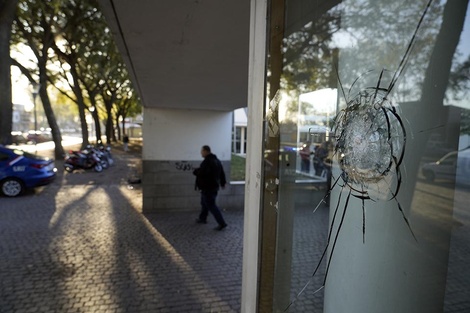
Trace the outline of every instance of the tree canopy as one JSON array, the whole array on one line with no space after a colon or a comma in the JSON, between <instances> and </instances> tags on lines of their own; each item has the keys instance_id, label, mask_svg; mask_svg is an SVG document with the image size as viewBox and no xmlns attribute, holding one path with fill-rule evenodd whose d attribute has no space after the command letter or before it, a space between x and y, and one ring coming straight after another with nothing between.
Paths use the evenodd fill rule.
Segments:
<instances>
[{"instance_id":1,"label":"tree canopy","mask_svg":"<svg viewBox=\"0 0 470 313\"><path fill-rule=\"evenodd\" d=\"M128 95L136 95L124 63L112 37L103 15L96 0L70 1L51 0L47 1L33 0L19 0L11 25L12 46L22 45L28 47L34 56L33 61L26 58L12 59L12 64L18 66L31 83L41 87L38 94L43 106L56 146L56 157L60 157L63 153L60 128L53 108L60 104L51 105L51 94L59 94L70 103L74 103L78 114L84 146L90 143L86 115L91 115L94 119L97 140L101 140L101 122L106 125L107 143L117 139L115 134L120 125L112 122L140 113L140 105L138 97ZM128 99L124 110L122 99ZM1 113L11 114L2 109ZM2 129L2 133L8 131ZM57 99L56 95L52 99Z\"/></svg>"}]
</instances>

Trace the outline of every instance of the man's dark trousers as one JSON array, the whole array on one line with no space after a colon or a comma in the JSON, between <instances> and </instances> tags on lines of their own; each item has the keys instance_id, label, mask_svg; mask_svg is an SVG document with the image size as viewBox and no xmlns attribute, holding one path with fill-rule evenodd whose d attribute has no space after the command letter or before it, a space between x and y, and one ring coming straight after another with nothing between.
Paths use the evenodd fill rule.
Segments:
<instances>
[{"instance_id":1,"label":"man's dark trousers","mask_svg":"<svg viewBox=\"0 0 470 313\"><path fill-rule=\"evenodd\" d=\"M208 213L211 212L214 217L219 225L225 226L226 224L220 211L216 204L217 191L201 191L201 203L202 209L198 220L205 221L207 220Z\"/></svg>"}]
</instances>

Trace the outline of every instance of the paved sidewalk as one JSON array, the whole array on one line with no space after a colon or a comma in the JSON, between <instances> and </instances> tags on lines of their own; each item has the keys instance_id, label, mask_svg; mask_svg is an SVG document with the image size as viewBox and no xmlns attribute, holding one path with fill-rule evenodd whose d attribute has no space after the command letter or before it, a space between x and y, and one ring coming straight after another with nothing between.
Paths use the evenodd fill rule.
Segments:
<instances>
[{"instance_id":1,"label":"paved sidewalk","mask_svg":"<svg viewBox=\"0 0 470 313\"><path fill-rule=\"evenodd\" d=\"M116 161L114 166L100 173L88 171L63 174L62 161L56 161L60 173L53 184L39 188L19 198L0 198L0 312L239 312L241 291L243 211L229 211L224 213L229 225L224 231L218 232L212 229L216 224L199 225L193 222L199 211L196 203L194 212L165 214L152 214L145 216L141 214L141 185L129 185L126 180L139 171L138 147L127 154L116 149L113 153Z\"/></svg>"}]
</instances>

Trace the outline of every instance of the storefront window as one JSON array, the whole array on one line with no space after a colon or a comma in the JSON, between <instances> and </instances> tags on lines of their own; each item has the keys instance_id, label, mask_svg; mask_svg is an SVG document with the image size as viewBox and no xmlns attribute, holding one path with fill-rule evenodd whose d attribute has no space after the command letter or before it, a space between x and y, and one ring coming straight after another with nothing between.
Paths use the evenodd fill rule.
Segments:
<instances>
[{"instance_id":1,"label":"storefront window","mask_svg":"<svg viewBox=\"0 0 470 313\"><path fill-rule=\"evenodd\" d=\"M413 2L362 0L338 1L291 1L271 0L269 10L264 161L264 187L261 232L259 307L261 312L452 312L470 310L470 271L464 267L470 255L470 178L470 15L467 1L417 1Z\"/></svg>"}]
</instances>

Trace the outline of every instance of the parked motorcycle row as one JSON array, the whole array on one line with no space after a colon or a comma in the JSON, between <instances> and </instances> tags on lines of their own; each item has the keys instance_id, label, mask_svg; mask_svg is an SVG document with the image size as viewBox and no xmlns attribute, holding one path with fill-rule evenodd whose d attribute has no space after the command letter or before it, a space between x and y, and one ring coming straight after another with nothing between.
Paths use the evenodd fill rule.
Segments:
<instances>
[{"instance_id":1,"label":"parked motorcycle row","mask_svg":"<svg viewBox=\"0 0 470 313\"><path fill-rule=\"evenodd\" d=\"M75 151L71 150L65 157L64 168L67 172L72 172L75 170L93 170L97 172L100 172L112 165L113 165L114 161L111 152L111 148L107 146L100 145L96 147L91 145L80 151Z\"/></svg>"}]
</instances>

